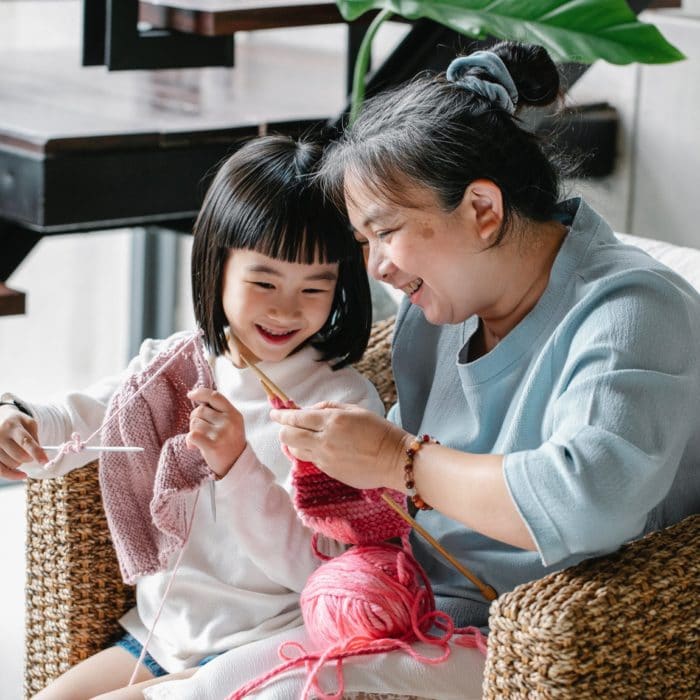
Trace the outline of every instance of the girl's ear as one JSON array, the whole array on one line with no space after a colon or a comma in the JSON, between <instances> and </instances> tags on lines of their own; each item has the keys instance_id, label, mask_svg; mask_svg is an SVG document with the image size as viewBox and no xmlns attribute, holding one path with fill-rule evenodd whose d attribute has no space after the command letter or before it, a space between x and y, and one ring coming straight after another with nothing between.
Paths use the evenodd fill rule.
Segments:
<instances>
[{"instance_id":1,"label":"girl's ear","mask_svg":"<svg viewBox=\"0 0 700 700\"><path fill-rule=\"evenodd\" d=\"M481 240L486 241L499 231L503 220L503 197L500 189L492 180L482 179L472 181L465 192L462 203L469 218L475 225L477 234Z\"/></svg>"}]
</instances>

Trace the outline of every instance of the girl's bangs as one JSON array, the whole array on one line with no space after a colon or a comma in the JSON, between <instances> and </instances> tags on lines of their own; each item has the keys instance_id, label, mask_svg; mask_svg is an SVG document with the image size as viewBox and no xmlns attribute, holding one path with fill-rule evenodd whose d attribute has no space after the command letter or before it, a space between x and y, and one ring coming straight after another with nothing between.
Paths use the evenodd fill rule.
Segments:
<instances>
[{"instance_id":1,"label":"girl's bangs","mask_svg":"<svg viewBox=\"0 0 700 700\"><path fill-rule=\"evenodd\" d=\"M249 230L242 247L250 249L277 260L307 264L318 262L325 263L334 263L346 259L351 255L356 244L350 233L347 225L341 215L321 210L317 217L302 217L292 215L269 220Z\"/></svg>"}]
</instances>

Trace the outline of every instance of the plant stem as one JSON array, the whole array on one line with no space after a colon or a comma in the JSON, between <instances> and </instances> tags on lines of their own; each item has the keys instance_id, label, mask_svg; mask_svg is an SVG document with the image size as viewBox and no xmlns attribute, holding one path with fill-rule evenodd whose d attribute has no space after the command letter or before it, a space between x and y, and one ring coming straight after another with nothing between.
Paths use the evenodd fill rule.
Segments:
<instances>
[{"instance_id":1,"label":"plant stem","mask_svg":"<svg viewBox=\"0 0 700 700\"><path fill-rule=\"evenodd\" d=\"M354 124L364 100L365 90L365 80L370 60L372 43L374 37L381 24L392 16L392 12L388 10L382 10L373 20L364 36L356 58L353 75L353 87L351 101L351 109L349 121L349 125Z\"/></svg>"}]
</instances>

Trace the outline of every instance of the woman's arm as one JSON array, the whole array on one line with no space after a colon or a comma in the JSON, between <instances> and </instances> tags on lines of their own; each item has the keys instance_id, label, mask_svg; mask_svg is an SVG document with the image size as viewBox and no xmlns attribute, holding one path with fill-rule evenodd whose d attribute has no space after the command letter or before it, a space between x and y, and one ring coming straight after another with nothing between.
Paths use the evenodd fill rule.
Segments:
<instances>
[{"instance_id":1,"label":"woman's arm","mask_svg":"<svg viewBox=\"0 0 700 700\"><path fill-rule=\"evenodd\" d=\"M283 426L279 437L298 458L311 461L329 475L352 486L364 489L382 487L405 491L404 477L405 451L413 437L402 429L376 415L353 406L326 403L313 408L295 411L272 411L271 416ZM415 488L425 501L446 515L487 536L521 548L535 550L534 542L509 493L503 473L503 457L499 455L479 455L464 453L440 445L426 444L414 457Z\"/></svg>"}]
</instances>

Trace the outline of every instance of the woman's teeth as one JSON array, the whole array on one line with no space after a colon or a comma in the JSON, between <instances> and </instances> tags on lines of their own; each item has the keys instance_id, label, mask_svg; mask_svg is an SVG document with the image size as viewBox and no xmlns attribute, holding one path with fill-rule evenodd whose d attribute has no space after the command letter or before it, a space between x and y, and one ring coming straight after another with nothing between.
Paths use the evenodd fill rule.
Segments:
<instances>
[{"instance_id":1,"label":"woman's teeth","mask_svg":"<svg viewBox=\"0 0 700 700\"><path fill-rule=\"evenodd\" d=\"M419 278L408 284L401 288L404 293L409 297L417 291L423 285L423 280Z\"/></svg>"}]
</instances>

